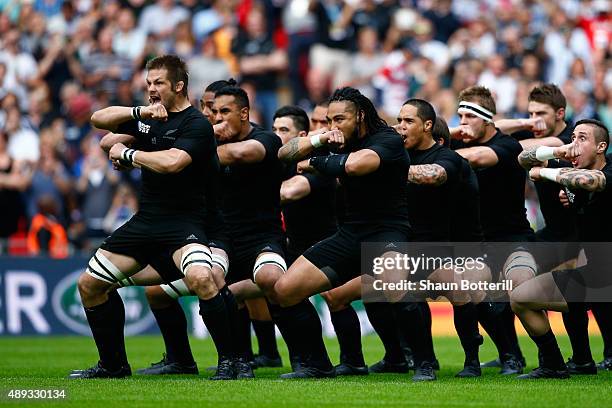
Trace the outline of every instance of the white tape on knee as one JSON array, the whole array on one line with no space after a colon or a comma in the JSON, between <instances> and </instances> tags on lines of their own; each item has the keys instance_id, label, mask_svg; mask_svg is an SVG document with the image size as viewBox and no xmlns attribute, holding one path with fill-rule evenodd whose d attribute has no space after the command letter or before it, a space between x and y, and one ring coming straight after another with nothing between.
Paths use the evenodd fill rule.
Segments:
<instances>
[{"instance_id":1,"label":"white tape on knee","mask_svg":"<svg viewBox=\"0 0 612 408\"><path fill-rule=\"evenodd\" d=\"M183 253L181 261L181 271L185 276L190 267L197 265L206 267L212 270L212 262L211 253L210 249L204 246L197 245L185 250Z\"/></svg>"},{"instance_id":2,"label":"white tape on knee","mask_svg":"<svg viewBox=\"0 0 612 408\"><path fill-rule=\"evenodd\" d=\"M286 262L282 256L276 253L265 253L258 258L255 263L253 271L253 278L255 281L256 275L261 268L267 265L273 265L281 269L282 273L285 273L287 270Z\"/></svg>"},{"instance_id":3,"label":"white tape on knee","mask_svg":"<svg viewBox=\"0 0 612 408\"><path fill-rule=\"evenodd\" d=\"M191 293L184 281L180 279L167 284L160 285L161 287L168 296L174 299L177 299L183 296L190 296Z\"/></svg>"},{"instance_id":4,"label":"white tape on knee","mask_svg":"<svg viewBox=\"0 0 612 408\"><path fill-rule=\"evenodd\" d=\"M110 283L118 283L122 280L128 278L109 260L104 256L100 250L98 250L89 261L87 271L88 274L97 279Z\"/></svg>"},{"instance_id":5,"label":"white tape on knee","mask_svg":"<svg viewBox=\"0 0 612 408\"><path fill-rule=\"evenodd\" d=\"M223 270L224 275L227 275L229 267L229 262L228 257L218 253L213 253L211 254L212 264L213 266L217 266Z\"/></svg>"}]
</instances>

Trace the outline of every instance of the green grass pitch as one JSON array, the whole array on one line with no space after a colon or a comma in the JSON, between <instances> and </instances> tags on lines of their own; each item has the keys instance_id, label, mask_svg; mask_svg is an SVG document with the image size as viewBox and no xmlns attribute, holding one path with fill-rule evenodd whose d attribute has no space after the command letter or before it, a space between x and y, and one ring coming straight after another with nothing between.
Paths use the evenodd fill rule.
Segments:
<instances>
[{"instance_id":1,"label":"green grass pitch","mask_svg":"<svg viewBox=\"0 0 612 408\"><path fill-rule=\"evenodd\" d=\"M280 380L277 376L289 369L260 369L255 372L258 379L226 382L215 382L206 380L210 373L204 369L216 362L211 341L192 339L191 344L201 372L200 376L133 377L122 380L68 380L64 378L71 369L85 368L95 363L97 355L92 339L84 337L31 337L11 338L0 338L0 406L78 407L95 408L156 406L160 408L181 407L347 407L361 406L382 407L535 407L612 407L612 372L601 373L596 376L576 376L568 380L521 381L497 375L497 369L485 369L482 378L467 380L454 379L453 375L463 367L462 349L456 337L435 337L436 352L442 367L436 382L412 384L409 375L375 375L319 380ZM133 370L160 359L163 346L161 336L127 338L127 348ZM6 397L9 389L66 389L65 400L12 400ZM382 345L376 336L368 336L363 339L365 357L368 365L378 361L382 355ZM536 361L536 348L528 338L521 338L521 344L531 370ZM495 357L494 348L488 338L481 350L481 359L485 361ZM591 340L594 358L600 361L602 353L601 337L595 336ZM338 347L335 339L327 339L327 346L333 361L338 361ZM569 341L561 335L559 341L565 356L570 354ZM285 363L287 359L283 342L278 341Z\"/></svg>"}]
</instances>

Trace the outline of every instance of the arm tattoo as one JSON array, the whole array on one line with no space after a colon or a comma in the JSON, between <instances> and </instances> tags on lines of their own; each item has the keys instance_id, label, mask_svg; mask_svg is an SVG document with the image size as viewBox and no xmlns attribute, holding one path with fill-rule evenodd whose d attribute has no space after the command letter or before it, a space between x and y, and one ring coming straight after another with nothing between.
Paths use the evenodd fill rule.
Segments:
<instances>
[{"instance_id":1,"label":"arm tattoo","mask_svg":"<svg viewBox=\"0 0 612 408\"><path fill-rule=\"evenodd\" d=\"M596 170L566 168L562 168L558 176L558 182L563 185L572 189L583 189L589 191L604 191L606 184L606 178L603 172Z\"/></svg>"},{"instance_id":2,"label":"arm tattoo","mask_svg":"<svg viewBox=\"0 0 612 408\"><path fill-rule=\"evenodd\" d=\"M445 169L441 166L437 164L425 164L423 165L414 165L410 166L408 174L408 182L416 184L438 186L444 184L447 180L447 174Z\"/></svg>"},{"instance_id":3,"label":"arm tattoo","mask_svg":"<svg viewBox=\"0 0 612 408\"><path fill-rule=\"evenodd\" d=\"M537 146L529 148L524 150L519 154L518 159L519 162L522 167L528 170L534 167L543 165L543 163L536 158L536 154Z\"/></svg>"},{"instance_id":4,"label":"arm tattoo","mask_svg":"<svg viewBox=\"0 0 612 408\"><path fill-rule=\"evenodd\" d=\"M304 154L300 154L299 143L299 138L296 137L292 139L279 149L279 155L282 161L290 162L295 161L301 158Z\"/></svg>"}]
</instances>

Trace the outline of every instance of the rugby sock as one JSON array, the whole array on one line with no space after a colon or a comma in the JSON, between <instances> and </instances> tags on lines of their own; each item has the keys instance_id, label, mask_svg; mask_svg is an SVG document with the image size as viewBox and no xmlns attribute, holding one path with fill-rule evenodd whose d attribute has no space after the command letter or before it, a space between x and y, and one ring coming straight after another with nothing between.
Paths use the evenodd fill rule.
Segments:
<instances>
[{"instance_id":1,"label":"rugby sock","mask_svg":"<svg viewBox=\"0 0 612 408\"><path fill-rule=\"evenodd\" d=\"M287 347L291 361L302 360L304 359L304 351L300 349L298 340L299 332L292 332L292 327L283 318L283 314L281 308L278 304L273 304L267 301L269 311L273 321L279 329Z\"/></svg>"},{"instance_id":2,"label":"rugby sock","mask_svg":"<svg viewBox=\"0 0 612 408\"><path fill-rule=\"evenodd\" d=\"M322 328L320 320L316 310L307 298L293 306L280 308L281 319L286 325L295 337L295 341L299 344L298 349L303 351L306 358L305 364L328 372L333 368L323 341Z\"/></svg>"},{"instance_id":3,"label":"rugby sock","mask_svg":"<svg viewBox=\"0 0 612 408\"><path fill-rule=\"evenodd\" d=\"M363 367L365 363L362 351L360 323L357 314L350 304L344 309L330 313L332 323L337 336L340 348L340 362L349 364L354 366Z\"/></svg>"},{"instance_id":4,"label":"rugby sock","mask_svg":"<svg viewBox=\"0 0 612 408\"><path fill-rule=\"evenodd\" d=\"M562 313L563 320L572 348L572 358L575 363L582 364L592 361L588 333L588 317L586 308L582 308L574 309L570 308L570 312Z\"/></svg>"},{"instance_id":5,"label":"rugby sock","mask_svg":"<svg viewBox=\"0 0 612 408\"><path fill-rule=\"evenodd\" d=\"M187 321L183 310L178 301L173 301L170 306L162 308L150 308L160 329L164 341L166 352L166 357L168 361L175 362L186 365L192 365L195 363L190 346L187 330Z\"/></svg>"},{"instance_id":6,"label":"rugby sock","mask_svg":"<svg viewBox=\"0 0 612 408\"><path fill-rule=\"evenodd\" d=\"M279 357L279 353L277 348L276 335L274 321L252 320L252 324L257 338L259 349L259 354L274 359Z\"/></svg>"},{"instance_id":7,"label":"rugby sock","mask_svg":"<svg viewBox=\"0 0 612 408\"><path fill-rule=\"evenodd\" d=\"M612 358L612 303L608 302L593 302L591 308L594 316L600 329L604 344L604 350L603 354L604 358Z\"/></svg>"},{"instance_id":8,"label":"rugby sock","mask_svg":"<svg viewBox=\"0 0 612 408\"><path fill-rule=\"evenodd\" d=\"M200 314L212 338L218 353L220 359L225 359L234 357L233 343L230 318L227 309L226 305L220 293L207 300L199 299L200 310Z\"/></svg>"},{"instance_id":9,"label":"rugby sock","mask_svg":"<svg viewBox=\"0 0 612 408\"><path fill-rule=\"evenodd\" d=\"M406 358L401 347L397 323L392 306L388 303L376 302L363 302L369 321L383 343L385 350L384 360L389 363L398 364L406 363Z\"/></svg>"},{"instance_id":10,"label":"rugby sock","mask_svg":"<svg viewBox=\"0 0 612 408\"><path fill-rule=\"evenodd\" d=\"M524 359L522 352L519 345L516 331L515 322L515 315L511 308L510 303L504 301L504 308L501 315L501 320L509 342L511 353L515 356L520 360Z\"/></svg>"},{"instance_id":11,"label":"rugby sock","mask_svg":"<svg viewBox=\"0 0 612 408\"><path fill-rule=\"evenodd\" d=\"M232 333L232 338L234 342L234 351L240 356L252 362L253 358L253 353L251 341L251 328L249 315L246 307L239 309L237 303L233 294L226 284L220 291L220 293L226 306L227 311L231 324L230 329Z\"/></svg>"},{"instance_id":12,"label":"rugby sock","mask_svg":"<svg viewBox=\"0 0 612 408\"><path fill-rule=\"evenodd\" d=\"M111 371L115 371L127 364L127 360L124 337L125 313L124 305L121 298L116 290L108 292L108 301L90 308L84 308L87 319L93 335L94 340L98 349L100 360L103 367Z\"/></svg>"},{"instance_id":13,"label":"rugby sock","mask_svg":"<svg viewBox=\"0 0 612 408\"><path fill-rule=\"evenodd\" d=\"M500 360L504 361L505 355L512 354L512 349L507 336L503 325L501 321L500 313L495 309L495 305L490 302L485 301L478 304L476 308L478 315L478 320L492 340L497 348Z\"/></svg>"},{"instance_id":14,"label":"rugby sock","mask_svg":"<svg viewBox=\"0 0 612 408\"><path fill-rule=\"evenodd\" d=\"M393 304L401 334L405 337L412 350L415 363L415 367L419 367L421 363L425 361L433 363L435 359L431 333L431 327L428 323L425 311L418 303L410 302L401 302Z\"/></svg>"},{"instance_id":15,"label":"rugby sock","mask_svg":"<svg viewBox=\"0 0 612 408\"><path fill-rule=\"evenodd\" d=\"M530 335L531 339L536 343L541 357L541 366L555 370L564 368L565 364L563 358L552 330L549 329L544 335L538 336L534 336Z\"/></svg>"},{"instance_id":16,"label":"rugby sock","mask_svg":"<svg viewBox=\"0 0 612 408\"><path fill-rule=\"evenodd\" d=\"M483 343L483 339L479 332L476 306L472 303L468 303L460 306L453 306L454 318L454 325L465 353L465 364L478 363L479 361L479 346Z\"/></svg>"},{"instance_id":17,"label":"rugby sock","mask_svg":"<svg viewBox=\"0 0 612 408\"><path fill-rule=\"evenodd\" d=\"M431 353L432 359L432 363L436 359L435 352L433 345L432 332L431 333L432 323L432 319L431 310L428 302L418 302L417 304L419 308L422 317L425 325L427 329L424 334L426 338L429 349L430 348L429 352Z\"/></svg>"}]
</instances>

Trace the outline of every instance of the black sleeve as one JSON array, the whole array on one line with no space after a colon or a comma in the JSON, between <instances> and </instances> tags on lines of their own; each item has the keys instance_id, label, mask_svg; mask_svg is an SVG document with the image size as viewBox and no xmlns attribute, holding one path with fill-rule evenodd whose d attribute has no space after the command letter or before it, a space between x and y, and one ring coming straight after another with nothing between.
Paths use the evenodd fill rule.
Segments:
<instances>
[{"instance_id":1,"label":"black sleeve","mask_svg":"<svg viewBox=\"0 0 612 408\"><path fill-rule=\"evenodd\" d=\"M522 151L522 147L519 142L510 137L511 136L503 135L494 142L488 145L496 154L498 158L499 164L515 164L515 162L518 167L518 156Z\"/></svg>"},{"instance_id":2,"label":"black sleeve","mask_svg":"<svg viewBox=\"0 0 612 408\"><path fill-rule=\"evenodd\" d=\"M535 138L533 132L526 130L521 130L511 134L511 136L517 140L523 140Z\"/></svg>"},{"instance_id":3,"label":"black sleeve","mask_svg":"<svg viewBox=\"0 0 612 408\"><path fill-rule=\"evenodd\" d=\"M255 140L259 142L264 146L265 150L265 160L278 160L278 151L282 145L281 139L275 134L271 132L263 131L257 131L256 133L255 131L251 140Z\"/></svg>"},{"instance_id":4,"label":"black sleeve","mask_svg":"<svg viewBox=\"0 0 612 408\"><path fill-rule=\"evenodd\" d=\"M385 135L375 136L374 142L370 145L365 147L376 152L381 160L381 164L402 160L407 154L406 149L405 151L401 137L390 134L383 134Z\"/></svg>"},{"instance_id":5,"label":"black sleeve","mask_svg":"<svg viewBox=\"0 0 612 408\"><path fill-rule=\"evenodd\" d=\"M176 140L173 147L187 152L191 156L192 160L196 160L196 158L205 156L209 151L216 148L216 146L212 127L208 121L203 117L199 118L195 117L193 119L183 124L180 135Z\"/></svg>"},{"instance_id":6,"label":"black sleeve","mask_svg":"<svg viewBox=\"0 0 612 408\"><path fill-rule=\"evenodd\" d=\"M461 159L456 153L449 151L440 155L434 160L432 164L436 164L441 166L445 169L447 176L447 182L452 182L456 180L460 176L462 164Z\"/></svg>"},{"instance_id":7,"label":"black sleeve","mask_svg":"<svg viewBox=\"0 0 612 408\"><path fill-rule=\"evenodd\" d=\"M324 175L311 173L305 173L301 175L303 175L307 180L310 186L311 194L316 191L319 191L330 188L336 184L336 177L329 177Z\"/></svg>"},{"instance_id":8,"label":"black sleeve","mask_svg":"<svg viewBox=\"0 0 612 408\"><path fill-rule=\"evenodd\" d=\"M604 174L606 181L606 185L604 191L609 194L612 190L612 166L608 165L606 165L602 171Z\"/></svg>"},{"instance_id":9,"label":"black sleeve","mask_svg":"<svg viewBox=\"0 0 612 408\"><path fill-rule=\"evenodd\" d=\"M119 125L114 133L121 134L126 134L139 138L143 135L139 130L138 125L139 121L135 119L131 119L130 121L124 122Z\"/></svg>"}]
</instances>

